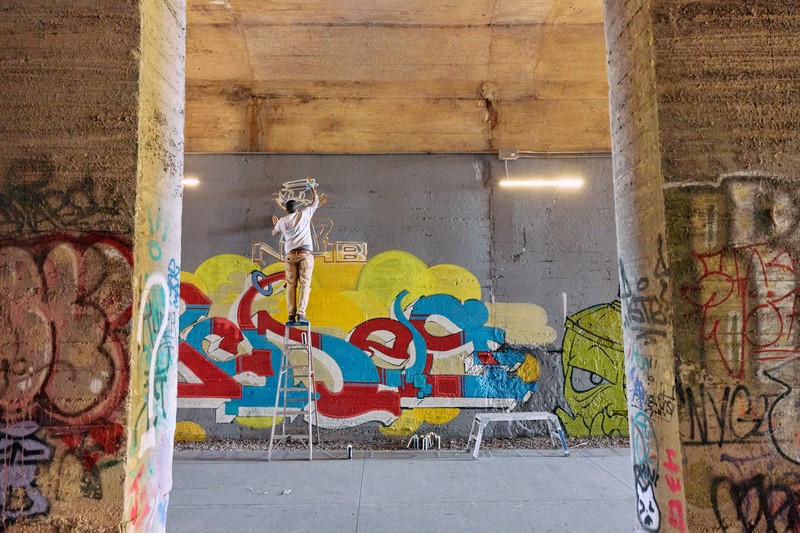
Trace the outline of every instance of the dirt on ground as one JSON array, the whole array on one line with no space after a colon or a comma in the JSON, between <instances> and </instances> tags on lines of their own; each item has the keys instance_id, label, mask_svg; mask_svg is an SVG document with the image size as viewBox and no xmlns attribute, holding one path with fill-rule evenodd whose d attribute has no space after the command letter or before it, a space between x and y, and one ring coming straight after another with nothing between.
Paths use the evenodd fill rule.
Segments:
<instances>
[{"instance_id":1,"label":"dirt on ground","mask_svg":"<svg viewBox=\"0 0 800 533\"><path fill-rule=\"evenodd\" d=\"M175 442L175 451L263 451L269 449L269 439L258 440L213 440L201 442ZM351 444L354 450L401 450L414 447L410 440L387 439L362 442L332 441L322 441L317 447L324 450L344 450ZM498 438L482 439L481 449L550 449L555 447L548 437L517 437L515 438ZM624 437L567 437L567 444L570 449L591 448L629 447L629 439ZM440 441L440 450L465 450L467 446L467 439L442 439ZM288 440L276 443L275 450L298 450L305 449L305 442Z\"/></svg>"}]
</instances>

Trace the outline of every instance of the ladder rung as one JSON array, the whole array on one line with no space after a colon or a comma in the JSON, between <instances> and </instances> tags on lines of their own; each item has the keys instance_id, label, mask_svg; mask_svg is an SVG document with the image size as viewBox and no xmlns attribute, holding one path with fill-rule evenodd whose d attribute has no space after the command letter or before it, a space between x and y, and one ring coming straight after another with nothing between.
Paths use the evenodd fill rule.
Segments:
<instances>
[{"instance_id":1,"label":"ladder rung","mask_svg":"<svg viewBox=\"0 0 800 533\"><path fill-rule=\"evenodd\" d=\"M317 406L318 396L316 390L311 329L310 324L287 325L284 334L275 409L272 417L283 417L284 422L272 426L270 438L270 458L274 442L290 439L297 439L308 447L310 460L313 446L313 432L311 428L312 417L318 416ZM303 336L292 339L290 333L292 327L300 328ZM301 425L296 424L298 416L306 417ZM289 424L287 419L292 419L295 423ZM317 428L317 440L319 440L319 428ZM292 364L293 360L303 364ZM310 423L306 431L306 421Z\"/></svg>"}]
</instances>

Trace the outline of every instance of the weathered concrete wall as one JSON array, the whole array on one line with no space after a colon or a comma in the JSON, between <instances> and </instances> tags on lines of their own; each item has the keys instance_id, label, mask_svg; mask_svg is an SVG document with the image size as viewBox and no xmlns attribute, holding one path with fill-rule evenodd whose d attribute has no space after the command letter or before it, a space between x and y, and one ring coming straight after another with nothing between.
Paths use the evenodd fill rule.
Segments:
<instances>
[{"instance_id":1,"label":"weathered concrete wall","mask_svg":"<svg viewBox=\"0 0 800 533\"><path fill-rule=\"evenodd\" d=\"M637 480L641 479L637 458L647 452L652 491L639 490L640 527L645 530L714 531L793 531L800 527L800 456L797 437L800 427L796 395L799 345L795 325L798 244L796 179L800 168L799 111L788 95L796 93L800 82L800 6L795 2L692 2L658 0L622 3L606 1L616 202L623 289L623 310L632 432L641 426L641 437L631 434ZM679 401L677 412L652 409L645 401L668 390L670 402ZM662 331L649 340L639 334ZM667 289L660 293L654 277ZM675 368L675 387L669 387Z\"/></svg>"},{"instance_id":2,"label":"weathered concrete wall","mask_svg":"<svg viewBox=\"0 0 800 533\"><path fill-rule=\"evenodd\" d=\"M26 531L41 530L99 531L117 530L125 521L122 510L129 485L125 483L129 384L139 365L131 362L131 330L136 272L140 270L139 236L134 232L138 182L152 173L140 163L142 113L140 97L149 90L140 84L141 58L147 55L139 40L150 30L140 31L147 6L128 2L94 3L59 3L34 1L0 6L0 125L0 337L3 345L0 414L2 421L2 529ZM165 253L177 258L179 242L173 240ZM172 183L179 187L180 160L178 156ZM172 130L168 141L179 144L180 130ZM179 13L183 9L176 1L169 7ZM172 201L179 217L180 201Z\"/></svg>"},{"instance_id":3,"label":"weathered concrete wall","mask_svg":"<svg viewBox=\"0 0 800 533\"><path fill-rule=\"evenodd\" d=\"M496 157L465 155L343 156L186 155L186 174L200 179L200 186L186 189L184 208L181 337L179 380L179 438L267 438L275 396L275 378L271 373L279 362L283 330L277 322L286 318L281 265L264 253L264 268L251 261L253 242L262 241L277 249L277 239L270 237L271 214L281 212L274 199L284 182L314 176L329 200L317 213L317 229L328 227L326 256L317 258L309 313L326 356L319 358L327 376L344 375L343 383L323 378L329 390L319 401L321 424L330 439L404 437L421 429L466 438L473 409L504 408L557 411L571 435L627 434L618 303L611 304L618 294L610 183L610 158L511 161L510 177L582 175L588 185L581 191L510 190L497 187L506 170ZM271 297L256 296L250 273L263 269L276 291ZM499 434L517 430L500 426Z\"/></svg>"}]
</instances>

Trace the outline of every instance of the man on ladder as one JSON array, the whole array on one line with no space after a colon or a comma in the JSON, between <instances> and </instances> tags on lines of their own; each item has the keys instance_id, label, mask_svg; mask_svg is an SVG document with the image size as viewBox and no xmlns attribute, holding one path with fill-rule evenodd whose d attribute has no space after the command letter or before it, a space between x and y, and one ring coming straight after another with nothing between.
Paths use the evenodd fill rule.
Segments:
<instances>
[{"instance_id":1,"label":"man on ladder","mask_svg":"<svg viewBox=\"0 0 800 533\"><path fill-rule=\"evenodd\" d=\"M283 350L270 437L268 456L270 461L276 439L296 438L307 441L310 461L313 457L313 436L312 421L317 418L315 376L312 352L311 326L306 314L309 299L314 262L311 220L320 202L316 192L316 183L308 177L304 190L310 190L312 203L308 206L300 208L296 199L288 200L285 205L287 215L279 219L273 215L273 235L283 234L285 254L284 258L288 320L285 329ZM305 434L287 434L286 417L304 416L306 420ZM295 352L303 353L303 362L292 362L289 355ZM280 435L275 436L279 416L281 428ZM292 333L292 329L302 325L300 334ZM317 423L317 441L319 444L319 427Z\"/></svg>"},{"instance_id":2,"label":"man on ladder","mask_svg":"<svg viewBox=\"0 0 800 533\"><path fill-rule=\"evenodd\" d=\"M285 254L284 261L286 277L286 290L288 322L304 324L308 321L306 313L311 287L311 278L314 266L313 247L313 241L311 229L311 221L314 214L319 205L319 199L316 193L316 183L307 177L306 189L311 191L312 204L305 207L299 207L297 200L287 200L285 208L288 214L279 219L275 214L272 218L274 227L272 231L273 236L283 233ZM299 278L299 292L297 288Z\"/></svg>"}]
</instances>

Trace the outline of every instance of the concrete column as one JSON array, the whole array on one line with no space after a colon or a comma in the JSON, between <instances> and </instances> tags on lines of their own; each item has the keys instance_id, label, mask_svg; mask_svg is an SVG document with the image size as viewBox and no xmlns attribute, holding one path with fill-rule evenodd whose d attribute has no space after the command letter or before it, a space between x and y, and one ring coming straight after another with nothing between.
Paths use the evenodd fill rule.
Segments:
<instances>
[{"instance_id":1,"label":"concrete column","mask_svg":"<svg viewBox=\"0 0 800 533\"><path fill-rule=\"evenodd\" d=\"M35 0L4 3L0 8L0 206L0 481L0 530L163 531L170 480L175 409L184 91L185 7L184 0L141 0L137 2L57 2Z\"/></svg>"},{"instance_id":2,"label":"concrete column","mask_svg":"<svg viewBox=\"0 0 800 533\"><path fill-rule=\"evenodd\" d=\"M796 191L800 170L800 109L796 99L800 85L800 3L788 1L605 0L615 193L629 412L639 531L793 531L800 528L800 331L797 296L800 291L800 194Z\"/></svg>"}]
</instances>

